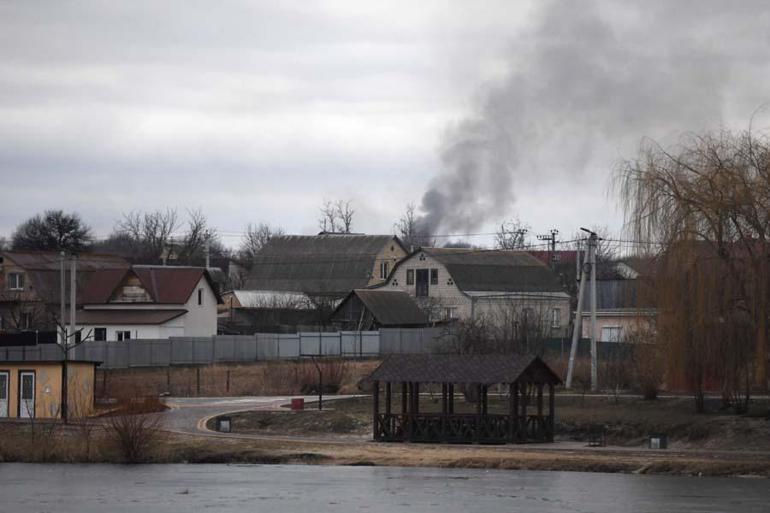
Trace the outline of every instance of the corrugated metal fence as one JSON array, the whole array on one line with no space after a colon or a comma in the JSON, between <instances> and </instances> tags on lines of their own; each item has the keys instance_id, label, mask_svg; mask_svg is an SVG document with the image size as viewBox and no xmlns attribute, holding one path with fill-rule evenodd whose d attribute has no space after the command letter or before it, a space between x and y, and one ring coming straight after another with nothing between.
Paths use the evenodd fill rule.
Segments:
<instances>
[{"instance_id":1,"label":"corrugated metal fence","mask_svg":"<svg viewBox=\"0 0 770 513\"><path fill-rule=\"evenodd\" d=\"M250 362L266 360L293 359L318 355L351 358L371 357L392 352L421 352L423 346L428 346L423 333L389 334L384 337L389 340L401 340L398 349L381 349L383 335L379 332L343 332L312 332L292 334L261 333L253 335L198 337L174 337L166 339L139 339L124 341L88 341L70 351L70 360L91 360L103 362L101 368L108 368L208 364L220 362ZM26 361L59 360L63 357L60 349L55 343L33 346L12 346L0 348L0 361ZM416 342L414 350L408 350L410 340ZM391 331L418 332L422 330L387 330Z\"/></svg>"}]
</instances>

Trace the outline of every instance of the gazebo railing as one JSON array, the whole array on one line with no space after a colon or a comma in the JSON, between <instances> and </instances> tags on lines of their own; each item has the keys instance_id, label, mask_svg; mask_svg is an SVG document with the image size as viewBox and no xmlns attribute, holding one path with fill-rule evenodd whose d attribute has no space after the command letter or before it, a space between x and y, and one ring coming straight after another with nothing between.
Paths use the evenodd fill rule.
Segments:
<instances>
[{"instance_id":1,"label":"gazebo railing","mask_svg":"<svg viewBox=\"0 0 770 513\"><path fill-rule=\"evenodd\" d=\"M470 414L418 413L420 414L378 414L375 439L382 441L441 441L459 443L494 443L548 441L553 439L552 426L549 416L532 415L513 417L513 422L509 415L493 414L482 415Z\"/></svg>"}]
</instances>

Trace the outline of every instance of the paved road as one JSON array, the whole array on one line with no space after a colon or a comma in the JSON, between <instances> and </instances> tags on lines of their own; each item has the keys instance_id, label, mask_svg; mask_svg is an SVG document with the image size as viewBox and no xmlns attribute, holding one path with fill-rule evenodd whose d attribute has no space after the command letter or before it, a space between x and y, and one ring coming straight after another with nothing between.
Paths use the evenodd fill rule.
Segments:
<instances>
[{"instance_id":1,"label":"paved road","mask_svg":"<svg viewBox=\"0 0 770 513\"><path fill-rule=\"evenodd\" d=\"M312 396L273 396L194 398L167 398L163 401L171 408L162 414L164 429L174 432L187 434L244 437L244 435L217 433L207 430L204 425L208 419L215 416L244 411L274 411L285 410L284 406L290 404L291 399L302 397L306 402L317 401L318 395ZM356 397L352 395L324 396L324 404L339 399ZM249 438L279 438L269 436L253 435L248 435ZM288 437L292 440L303 437Z\"/></svg>"}]
</instances>

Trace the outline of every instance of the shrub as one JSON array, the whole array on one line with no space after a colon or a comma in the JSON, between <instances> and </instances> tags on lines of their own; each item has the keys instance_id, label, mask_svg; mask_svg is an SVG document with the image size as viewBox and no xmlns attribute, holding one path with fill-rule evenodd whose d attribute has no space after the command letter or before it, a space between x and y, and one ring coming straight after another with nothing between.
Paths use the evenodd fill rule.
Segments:
<instances>
[{"instance_id":1,"label":"shrub","mask_svg":"<svg viewBox=\"0 0 770 513\"><path fill-rule=\"evenodd\" d=\"M148 460L151 449L159 442L162 435L160 418L153 413L147 413L155 406L153 398L130 398L122 400L117 410L107 417L106 430L109 437L116 446L125 462L130 463L136 463Z\"/></svg>"}]
</instances>

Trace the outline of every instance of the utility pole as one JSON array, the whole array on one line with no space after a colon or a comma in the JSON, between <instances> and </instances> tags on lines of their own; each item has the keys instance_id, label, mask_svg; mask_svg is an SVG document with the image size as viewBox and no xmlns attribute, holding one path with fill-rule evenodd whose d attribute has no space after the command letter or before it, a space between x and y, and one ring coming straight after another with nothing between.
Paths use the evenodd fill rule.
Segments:
<instances>
[{"instance_id":1,"label":"utility pole","mask_svg":"<svg viewBox=\"0 0 770 513\"><path fill-rule=\"evenodd\" d=\"M585 284L588 280L589 265L586 261L580 267L581 272L577 277L579 281L578 294L578 299L577 308L573 325L573 331L569 357L568 368L565 386L569 390L572 386L574 367L574 362L576 357L582 325L582 318L585 288ZM576 259L579 265L580 259L580 251L578 248Z\"/></svg>"},{"instance_id":2,"label":"utility pole","mask_svg":"<svg viewBox=\"0 0 770 513\"><path fill-rule=\"evenodd\" d=\"M65 262L66 258L66 253L62 250L60 253L60 314L59 318L60 332L60 344L66 349L67 334L65 316L66 318L66 266Z\"/></svg>"},{"instance_id":3,"label":"utility pole","mask_svg":"<svg viewBox=\"0 0 770 513\"><path fill-rule=\"evenodd\" d=\"M574 361L576 356L582 317L585 288L590 276L590 306L591 310L590 333L591 379L591 391L598 391L598 373L596 325L596 253L598 239L597 234L593 231L581 228L585 232L589 233L587 262L583 263L580 284L578 292L578 304L573 329L572 346L571 344L567 376L565 385L567 389L571 387L574 369Z\"/></svg>"},{"instance_id":4,"label":"utility pole","mask_svg":"<svg viewBox=\"0 0 770 513\"><path fill-rule=\"evenodd\" d=\"M557 260L556 255L556 248L557 236L559 232L557 229L551 229L549 234L542 235L538 235L536 239L550 242L549 243L549 266L552 270L556 271L556 264Z\"/></svg>"},{"instance_id":5,"label":"utility pole","mask_svg":"<svg viewBox=\"0 0 770 513\"><path fill-rule=\"evenodd\" d=\"M207 234L205 244L205 267L208 269L210 266L210 235Z\"/></svg>"}]
</instances>

